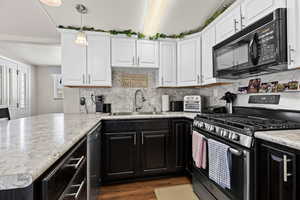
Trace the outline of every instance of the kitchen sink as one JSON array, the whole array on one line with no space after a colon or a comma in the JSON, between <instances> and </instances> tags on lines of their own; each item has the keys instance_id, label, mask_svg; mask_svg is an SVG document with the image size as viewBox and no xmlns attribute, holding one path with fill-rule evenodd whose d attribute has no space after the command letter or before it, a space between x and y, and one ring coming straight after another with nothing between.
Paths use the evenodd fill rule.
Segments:
<instances>
[{"instance_id":1,"label":"kitchen sink","mask_svg":"<svg viewBox=\"0 0 300 200\"><path fill-rule=\"evenodd\" d=\"M160 115L164 113L161 112L117 112L110 114L113 116L117 116L132 115Z\"/></svg>"}]
</instances>

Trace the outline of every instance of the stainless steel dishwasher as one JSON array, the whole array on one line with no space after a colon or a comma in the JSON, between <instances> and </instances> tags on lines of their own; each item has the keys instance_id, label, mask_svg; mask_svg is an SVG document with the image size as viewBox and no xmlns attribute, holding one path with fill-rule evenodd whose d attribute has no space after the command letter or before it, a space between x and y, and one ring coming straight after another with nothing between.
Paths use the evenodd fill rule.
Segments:
<instances>
[{"instance_id":1,"label":"stainless steel dishwasher","mask_svg":"<svg viewBox=\"0 0 300 200\"><path fill-rule=\"evenodd\" d=\"M88 135L87 138L87 199L90 200L96 200L99 195L100 195L101 175L101 127L102 127L100 122Z\"/></svg>"}]
</instances>

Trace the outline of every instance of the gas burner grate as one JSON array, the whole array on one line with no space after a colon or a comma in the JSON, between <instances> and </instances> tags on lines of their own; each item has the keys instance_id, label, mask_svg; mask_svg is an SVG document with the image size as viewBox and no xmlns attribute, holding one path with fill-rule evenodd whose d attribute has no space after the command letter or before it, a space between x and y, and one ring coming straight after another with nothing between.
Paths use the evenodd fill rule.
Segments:
<instances>
[{"instance_id":1,"label":"gas burner grate","mask_svg":"<svg viewBox=\"0 0 300 200\"><path fill-rule=\"evenodd\" d=\"M213 115L198 115L199 118L206 119L215 122L228 125L233 127L242 129L255 131L268 130L275 130L294 129L300 129L300 123L293 122L285 120L272 119L268 118L263 118L252 116L235 115L225 114L217 115L211 114Z\"/></svg>"}]
</instances>

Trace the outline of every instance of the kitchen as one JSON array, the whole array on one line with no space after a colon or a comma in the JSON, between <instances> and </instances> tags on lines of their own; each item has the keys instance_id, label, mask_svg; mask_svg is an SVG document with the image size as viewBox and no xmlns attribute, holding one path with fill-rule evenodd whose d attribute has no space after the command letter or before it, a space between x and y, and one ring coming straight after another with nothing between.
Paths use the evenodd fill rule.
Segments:
<instances>
[{"instance_id":1,"label":"kitchen","mask_svg":"<svg viewBox=\"0 0 300 200\"><path fill-rule=\"evenodd\" d=\"M0 30L0 164L0 200L32 200L155 199L159 200L178 199L223 200L295 200L300 198L299 186L300 136L300 79L300 41L298 37L300 28L300 3L296 0L224 0L179 2L152 0L123 2L119 0L108 1L31 0L27 2L4 0L1 4L1 19L11 18L11 12L16 9L14 20L7 20Z\"/></svg>"}]
</instances>

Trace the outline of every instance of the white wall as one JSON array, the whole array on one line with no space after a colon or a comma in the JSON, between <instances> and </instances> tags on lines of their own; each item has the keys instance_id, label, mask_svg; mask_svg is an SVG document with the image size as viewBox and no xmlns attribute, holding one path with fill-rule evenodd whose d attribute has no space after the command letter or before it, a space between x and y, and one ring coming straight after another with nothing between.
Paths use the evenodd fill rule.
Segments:
<instances>
[{"instance_id":1,"label":"white wall","mask_svg":"<svg viewBox=\"0 0 300 200\"><path fill-rule=\"evenodd\" d=\"M239 80L235 83L231 85L221 86L212 88L213 92L213 100L212 105L225 105L225 101L219 99L225 94L225 92L229 91L234 93L238 93L238 87L243 87L248 86L249 80L255 78L261 78L262 83L275 81L279 81L279 83L286 83L292 80L295 81L295 80L300 82L300 70L293 70L289 71L260 76L244 79ZM292 92L290 93L278 93L281 97L279 105L254 104L249 104L248 101L249 96L254 95L268 95L268 94L264 93L252 94L239 94L235 101L235 105L237 106L258 107L274 109L284 109L295 110L300 111L300 92ZM273 93L269 93L270 96Z\"/></svg>"},{"instance_id":2,"label":"white wall","mask_svg":"<svg viewBox=\"0 0 300 200\"><path fill-rule=\"evenodd\" d=\"M37 67L36 68L36 84L37 106L37 110L36 114L57 113L63 112L63 100L58 100L53 98L53 91L54 93L53 84L53 80L52 75L55 74L60 74L61 72L61 67L59 66L39 66Z\"/></svg>"}]
</instances>

